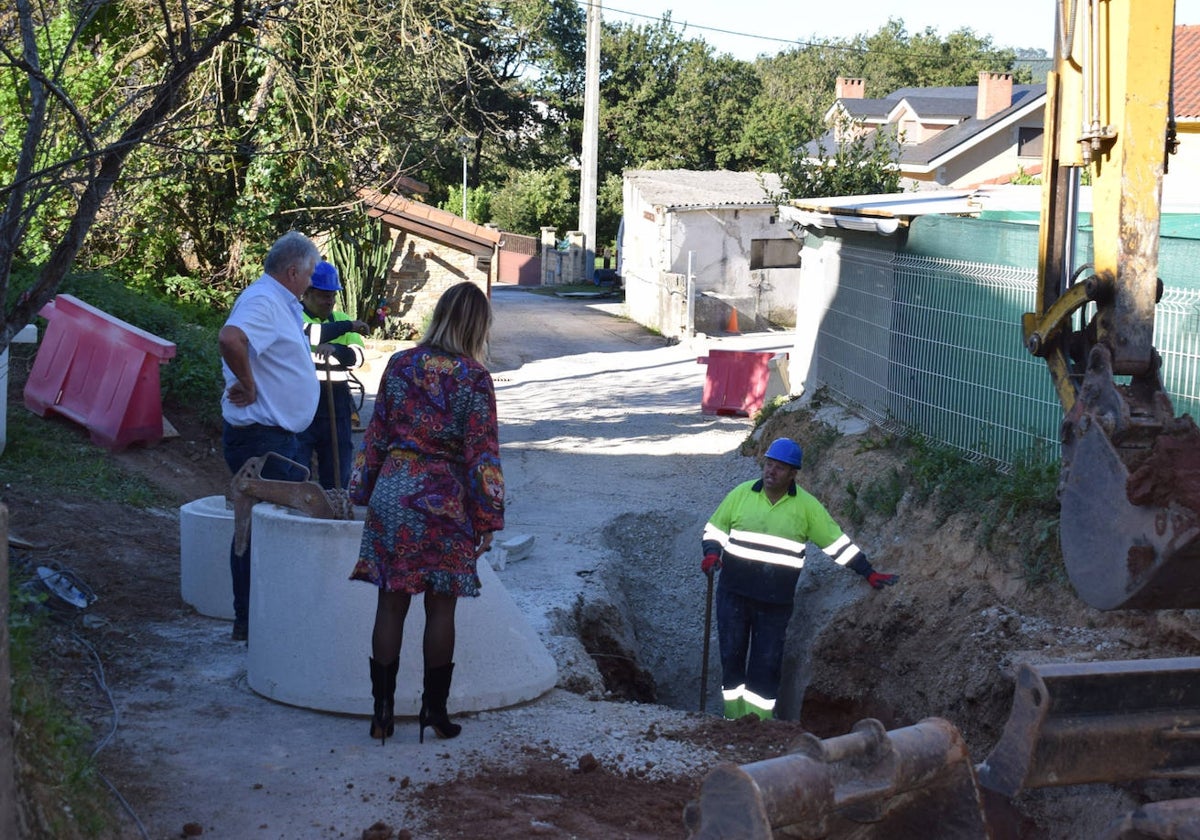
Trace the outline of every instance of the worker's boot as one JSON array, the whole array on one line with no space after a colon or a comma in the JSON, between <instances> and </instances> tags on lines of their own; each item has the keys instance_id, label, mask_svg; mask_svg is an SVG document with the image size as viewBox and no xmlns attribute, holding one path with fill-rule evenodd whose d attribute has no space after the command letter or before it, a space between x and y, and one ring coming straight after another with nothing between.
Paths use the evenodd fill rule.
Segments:
<instances>
[{"instance_id":1,"label":"worker's boot","mask_svg":"<svg viewBox=\"0 0 1200 840\"><path fill-rule=\"evenodd\" d=\"M428 726L432 727L437 737L445 739L457 737L461 731L461 726L450 721L448 717L447 703L454 665L451 663L433 668L426 668L424 678L424 689L419 717L419 742L423 743L424 729Z\"/></svg>"},{"instance_id":2,"label":"worker's boot","mask_svg":"<svg viewBox=\"0 0 1200 840\"><path fill-rule=\"evenodd\" d=\"M373 658L369 659L374 707L370 731L370 738L379 738L382 746L386 739L394 734L394 695L399 662L398 658L388 665L382 665Z\"/></svg>"}]
</instances>

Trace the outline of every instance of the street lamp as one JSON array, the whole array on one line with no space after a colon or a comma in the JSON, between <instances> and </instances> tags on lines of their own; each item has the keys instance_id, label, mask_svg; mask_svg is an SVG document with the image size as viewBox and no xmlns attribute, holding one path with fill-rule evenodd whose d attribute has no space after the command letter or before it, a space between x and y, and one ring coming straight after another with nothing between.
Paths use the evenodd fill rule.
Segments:
<instances>
[{"instance_id":1,"label":"street lamp","mask_svg":"<svg viewBox=\"0 0 1200 840\"><path fill-rule=\"evenodd\" d=\"M465 135L460 135L456 141L462 155L462 217L467 220L468 210L467 185L467 154L472 142L472 138Z\"/></svg>"}]
</instances>

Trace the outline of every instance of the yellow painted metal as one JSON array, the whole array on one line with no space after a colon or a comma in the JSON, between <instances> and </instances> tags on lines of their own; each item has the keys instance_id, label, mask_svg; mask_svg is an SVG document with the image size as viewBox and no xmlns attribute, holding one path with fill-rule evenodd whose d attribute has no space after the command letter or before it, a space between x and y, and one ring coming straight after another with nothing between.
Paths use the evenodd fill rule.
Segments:
<instances>
[{"instance_id":1,"label":"yellow painted metal","mask_svg":"<svg viewBox=\"0 0 1200 840\"><path fill-rule=\"evenodd\" d=\"M1143 373L1152 365L1154 312L1156 299L1160 208L1171 73L1171 50L1174 19L1174 0L1077 0L1063 4L1076 10L1067 54L1056 58L1056 70L1060 75L1060 162L1085 160L1092 176L1094 269L1097 276L1114 279L1115 296L1110 306L1101 307L1097 321L1097 339L1111 348L1115 374ZM1077 135L1068 152L1071 131Z\"/></svg>"},{"instance_id":2,"label":"yellow painted metal","mask_svg":"<svg viewBox=\"0 0 1200 840\"><path fill-rule=\"evenodd\" d=\"M1054 68L1048 76L1044 144L1042 209L1036 311L1023 317L1023 330L1028 350L1045 360L1065 414L1060 430L1062 449L1060 542L1070 580L1083 600L1100 609L1200 607L1200 428L1187 416L1177 418L1159 375L1160 359L1153 345L1155 309L1161 286L1157 277L1161 194L1167 154L1174 16L1173 0L1058 0ZM1077 235L1081 180L1091 183L1092 253L1079 254Z\"/></svg>"}]
</instances>

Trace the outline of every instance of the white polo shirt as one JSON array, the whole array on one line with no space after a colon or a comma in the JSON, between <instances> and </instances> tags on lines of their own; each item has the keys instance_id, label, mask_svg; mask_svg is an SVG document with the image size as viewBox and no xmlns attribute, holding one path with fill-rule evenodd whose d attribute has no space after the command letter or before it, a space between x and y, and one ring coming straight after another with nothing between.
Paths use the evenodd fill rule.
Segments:
<instances>
[{"instance_id":1,"label":"white polo shirt","mask_svg":"<svg viewBox=\"0 0 1200 840\"><path fill-rule=\"evenodd\" d=\"M256 423L268 426L278 426L296 433L306 430L315 415L320 393L308 341L303 331L302 305L289 290L269 275L263 274L239 295L225 323L240 328L248 338L250 364L256 384L257 399L247 406L235 406L228 400L228 390L237 380L226 363L222 361L225 390L222 396L222 416L233 426L244 426Z\"/></svg>"}]
</instances>

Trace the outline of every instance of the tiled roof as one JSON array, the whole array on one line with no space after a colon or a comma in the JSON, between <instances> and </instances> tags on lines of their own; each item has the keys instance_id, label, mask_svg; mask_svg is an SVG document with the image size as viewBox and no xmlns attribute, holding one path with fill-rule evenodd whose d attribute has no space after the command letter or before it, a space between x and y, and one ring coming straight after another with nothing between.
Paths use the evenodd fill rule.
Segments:
<instances>
[{"instance_id":1,"label":"tiled roof","mask_svg":"<svg viewBox=\"0 0 1200 840\"><path fill-rule=\"evenodd\" d=\"M625 179L634 185L643 199L651 205L668 208L727 206L734 207L744 206L775 205L767 194L781 192L781 185L777 175L767 173L737 172L722 170L706 172L687 170L629 170L624 173Z\"/></svg>"},{"instance_id":2,"label":"tiled roof","mask_svg":"<svg viewBox=\"0 0 1200 840\"><path fill-rule=\"evenodd\" d=\"M843 109L852 117L858 119L867 119L872 117L885 118L895 106L896 102L886 99L866 99L844 98L838 101Z\"/></svg>"},{"instance_id":3,"label":"tiled roof","mask_svg":"<svg viewBox=\"0 0 1200 840\"><path fill-rule=\"evenodd\" d=\"M1174 109L1176 117L1191 120L1200 119L1200 25L1180 25L1175 27L1174 44Z\"/></svg>"},{"instance_id":4,"label":"tiled roof","mask_svg":"<svg viewBox=\"0 0 1200 840\"><path fill-rule=\"evenodd\" d=\"M475 224L453 213L425 204L407 199L395 194L387 194L366 188L358 190L358 195L367 207L369 215L380 218L396 227L415 232L429 239L445 243L459 249L482 254L489 253L501 238L501 232L495 229Z\"/></svg>"},{"instance_id":5,"label":"tiled roof","mask_svg":"<svg viewBox=\"0 0 1200 840\"><path fill-rule=\"evenodd\" d=\"M893 108L902 101L907 103L918 119L926 120L935 119L962 119L975 114L977 102L975 94L959 97L947 97L925 96L918 93L914 93L901 98L893 103Z\"/></svg>"},{"instance_id":6,"label":"tiled roof","mask_svg":"<svg viewBox=\"0 0 1200 840\"><path fill-rule=\"evenodd\" d=\"M968 98L974 103L978 86L971 85L969 86L941 86L919 87L905 87L897 89L888 94L885 98L896 101L906 98L916 96L927 98L957 99Z\"/></svg>"},{"instance_id":7,"label":"tiled roof","mask_svg":"<svg viewBox=\"0 0 1200 840\"><path fill-rule=\"evenodd\" d=\"M972 112L970 117L940 132L921 144L903 147L900 158L901 164L920 165L928 164L947 152L979 135L984 133L1031 104L1043 101L1045 94L1045 85L1022 85L1014 88L1012 105L986 119L978 120Z\"/></svg>"}]
</instances>

